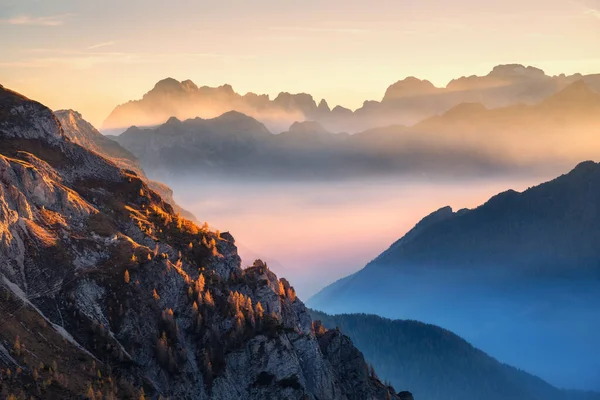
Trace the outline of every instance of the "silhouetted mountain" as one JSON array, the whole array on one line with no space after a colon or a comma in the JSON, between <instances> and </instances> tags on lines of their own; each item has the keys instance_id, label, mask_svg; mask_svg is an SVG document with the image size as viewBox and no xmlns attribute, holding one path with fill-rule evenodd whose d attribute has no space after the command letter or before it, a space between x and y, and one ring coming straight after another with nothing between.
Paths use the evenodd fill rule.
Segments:
<instances>
[{"instance_id":1,"label":"silhouetted mountain","mask_svg":"<svg viewBox=\"0 0 600 400\"><path fill-rule=\"evenodd\" d=\"M584 157L589 158L600 154L600 145L593 139L600 126L600 95L590 90L584 82L578 81L535 105L518 105L490 110L480 103L461 103L442 115L429 118L412 127L394 126L373 129L351 135L331 133L318 121L295 122L288 131L274 135L256 120L237 112L229 112L217 118L205 120L199 118L182 122L173 117L159 127L142 129L133 127L114 139L138 157L146 170L161 179L201 174L234 173L250 176L287 177L349 177L397 174L457 176L486 175L519 171L529 173L541 171L554 173Z\"/></svg>"},{"instance_id":2,"label":"silhouetted mountain","mask_svg":"<svg viewBox=\"0 0 600 400\"><path fill-rule=\"evenodd\" d=\"M260 261L242 270L232 235L197 226L177 213L137 175L73 141L89 141L88 146L97 143L80 130L66 134L57 117L46 107L0 86L0 398L75 399L171 398L176 399L297 399L378 400L403 398L369 372L363 356L352 344L351 340L336 330L314 332L310 315L287 280L279 279ZM227 123L240 122L238 115L226 115ZM84 127L81 120L66 128Z\"/></svg>"},{"instance_id":3,"label":"silhouetted mountain","mask_svg":"<svg viewBox=\"0 0 600 400\"><path fill-rule=\"evenodd\" d=\"M415 319L435 324L454 331L493 356L538 375L556 385L598 390L600 379L600 362L596 356L600 350L600 340L594 332L600 328L600 232L597 228L600 223L600 165L592 162L580 164L569 173L523 192L507 191L497 195L476 209L453 212L448 206L431 214L359 272L334 283L309 300L310 306L331 313L366 312L394 318Z\"/></svg>"},{"instance_id":4,"label":"silhouetted mountain","mask_svg":"<svg viewBox=\"0 0 600 400\"><path fill-rule=\"evenodd\" d=\"M180 82L171 78L167 78L158 82L152 90L145 94L141 100L131 101L116 107L104 122L102 128L106 130L123 130L133 125L138 126L149 126L162 124L173 116L183 120L197 117L212 118L232 110L256 117L272 128L278 130L288 126L293 122L311 116L315 118L323 113L329 113L328 105L322 101L319 108L311 96L303 93L299 94L281 93L271 102L268 95L258 95L251 93L244 95L237 94L230 85L224 85L216 88L206 87L198 87L190 80Z\"/></svg>"},{"instance_id":5,"label":"silhouetted mountain","mask_svg":"<svg viewBox=\"0 0 600 400\"><path fill-rule=\"evenodd\" d=\"M596 91L600 91L600 74L593 75L549 76L539 69L515 64L496 66L488 75L465 77L453 80L444 88L437 88L430 81L409 77L392 84L387 90L381 101L365 101L363 106L354 111L338 106L331 109L324 99L317 105L311 95L305 93L293 94L283 92L271 101L269 96L250 93L243 95L237 94L229 84L215 88L197 87L191 80L180 82L171 78L162 80L140 100L132 101L116 107L103 124L103 129L108 130L116 129L122 131L131 126L150 126L164 123L171 115L183 120L197 117L212 118L232 109L256 118L274 131L281 131L295 121L316 120L332 131L358 132L380 126L395 125L412 125L426 118L443 113L460 103L480 103L489 108L496 108L519 104L534 104L555 93L574 82L582 80Z\"/></svg>"},{"instance_id":6,"label":"silhouetted mountain","mask_svg":"<svg viewBox=\"0 0 600 400\"><path fill-rule=\"evenodd\" d=\"M367 361L373 364L381 379L388 381L398 387L410 387L416 398L426 400L452 400L475 399L498 400L537 400L558 399L569 400L600 399L600 394L560 390L530 374L499 362L451 332L436 326L408 320L390 320L373 315L361 314L329 315L311 310L311 317L330 329L338 328L349 335L355 344L364 354Z\"/></svg>"}]
</instances>

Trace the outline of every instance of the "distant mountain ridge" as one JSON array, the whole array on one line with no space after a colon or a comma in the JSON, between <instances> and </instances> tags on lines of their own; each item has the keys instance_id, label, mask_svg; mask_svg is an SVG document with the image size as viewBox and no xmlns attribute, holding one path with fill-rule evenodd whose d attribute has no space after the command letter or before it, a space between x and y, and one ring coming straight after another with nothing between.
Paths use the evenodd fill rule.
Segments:
<instances>
[{"instance_id":1,"label":"distant mountain ridge","mask_svg":"<svg viewBox=\"0 0 600 400\"><path fill-rule=\"evenodd\" d=\"M515 172L534 173L541 171L554 173L583 158L591 158L600 153L600 143L593 138L600 127L600 94L593 91L581 79L533 105L519 105L490 109L479 103L461 103L442 114L428 118L411 127L396 125L372 129L354 134L333 133L318 121L295 122L283 133L273 134L256 119L236 111L230 111L218 117L209 119L198 118L182 121L172 116L166 123L153 128L131 127L119 136L112 137L139 159L147 172L163 179L208 173L235 173L247 176L305 178L350 177L403 174L434 176L482 176Z\"/></svg>"},{"instance_id":2,"label":"distant mountain ridge","mask_svg":"<svg viewBox=\"0 0 600 400\"><path fill-rule=\"evenodd\" d=\"M410 387L416 398L426 400L458 400L471 399L502 400L506 399L517 400L600 400L600 393L569 391L559 389L530 374L499 362L451 332L436 326L409 320L391 320L374 315L358 314L328 315L311 309L312 319L321 321L328 329L338 328L347 334L364 354L367 361L373 364L382 379L387 380L397 387Z\"/></svg>"},{"instance_id":3,"label":"distant mountain ridge","mask_svg":"<svg viewBox=\"0 0 600 400\"><path fill-rule=\"evenodd\" d=\"M582 80L596 91L600 91L600 74L586 75L577 74L571 75L548 76L540 69L517 64L497 65L488 75L464 77L453 80L444 88L437 88L430 81L409 77L392 84L386 91L381 101L368 100L355 111L339 106L331 108L324 98L318 104L311 94L303 93L294 94L282 92L272 100L268 96L249 93L243 95L236 93L229 84L216 87L198 86L190 80L178 81L169 77L160 81L140 99L117 106L101 125L103 130L123 130L131 126L152 126L162 124L172 116L182 120L196 117L212 118L232 110L252 116L276 132L282 131L295 121L315 120L331 131L357 132L377 127L396 124L411 125L431 116L440 114L461 103L480 103L489 108L505 107L516 104L534 104L578 80Z\"/></svg>"},{"instance_id":4,"label":"distant mountain ridge","mask_svg":"<svg viewBox=\"0 0 600 400\"><path fill-rule=\"evenodd\" d=\"M600 340L592 332L600 328L600 234L597 228L600 223L600 164L585 161L565 175L520 193L510 190L497 195L475 209L453 212L449 206L432 213L357 273L335 282L310 299L308 303L311 307L331 313L366 312L393 318L416 319L441 326L457 333L496 358L534 373L555 385L599 390L600 363L594 355L600 351ZM555 359L561 359L560 365L552 364Z\"/></svg>"}]
</instances>

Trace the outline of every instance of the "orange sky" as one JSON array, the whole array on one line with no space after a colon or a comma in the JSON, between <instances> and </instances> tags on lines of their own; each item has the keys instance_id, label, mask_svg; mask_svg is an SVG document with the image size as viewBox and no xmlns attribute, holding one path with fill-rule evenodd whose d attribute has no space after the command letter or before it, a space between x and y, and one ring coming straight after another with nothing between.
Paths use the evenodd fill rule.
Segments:
<instances>
[{"instance_id":1,"label":"orange sky","mask_svg":"<svg viewBox=\"0 0 600 400\"><path fill-rule=\"evenodd\" d=\"M325 97L330 103L356 108L366 99L380 99L388 85L409 75L426 78L438 85L443 85L456 76L487 73L496 64L513 62L539 66L549 73L600 72L600 0L508 0L500 2L425 0L409 2L394 0L363 1L351 0L314 0L296 1L254 0L193 1L123 0L88 1L72 0L3 0L0 4L0 83L43 102L52 108L74 108L98 127L116 104L139 98L160 79L169 76L182 80L191 79L198 84L214 86L229 83L239 92L252 91L274 95L280 91L309 92L318 99Z\"/></svg>"}]
</instances>

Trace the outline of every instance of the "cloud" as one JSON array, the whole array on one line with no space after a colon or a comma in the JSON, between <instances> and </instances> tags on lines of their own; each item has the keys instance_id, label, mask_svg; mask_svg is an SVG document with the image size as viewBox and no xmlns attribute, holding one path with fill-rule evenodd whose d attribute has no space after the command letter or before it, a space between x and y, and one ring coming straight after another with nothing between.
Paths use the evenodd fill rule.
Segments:
<instances>
[{"instance_id":1,"label":"cloud","mask_svg":"<svg viewBox=\"0 0 600 400\"><path fill-rule=\"evenodd\" d=\"M8 19L0 20L0 24L1 23L12 25L40 26L56 27L64 24L67 18L74 14L64 14L60 15L48 16L41 17L37 17L26 15L16 16Z\"/></svg>"},{"instance_id":2,"label":"cloud","mask_svg":"<svg viewBox=\"0 0 600 400\"><path fill-rule=\"evenodd\" d=\"M107 41L109 42L104 42L96 44L93 45L88 47L89 50L105 47L114 45L118 42L116 41Z\"/></svg>"},{"instance_id":3,"label":"cloud","mask_svg":"<svg viewBox=\"0 0 600 400\"><path fill-rule=\"evenodd\" d=\"M588 9L584 10L584 14L593 16L594 17L600 19L600 10L593 8L586 8Z\"/></svg>"},{"instance_id":4,"label":"cloud","mask_svg":"<svg viewBox=\"0 0 600 400\"><path fill-rule=\"evenodd\" d=\"M316 27L271 27L270 30L276 31L299 32L327 33L338 33L355 34L359 34L369 32L365 29L345 28L338 28Z\"/></svg>"}]
</instances>

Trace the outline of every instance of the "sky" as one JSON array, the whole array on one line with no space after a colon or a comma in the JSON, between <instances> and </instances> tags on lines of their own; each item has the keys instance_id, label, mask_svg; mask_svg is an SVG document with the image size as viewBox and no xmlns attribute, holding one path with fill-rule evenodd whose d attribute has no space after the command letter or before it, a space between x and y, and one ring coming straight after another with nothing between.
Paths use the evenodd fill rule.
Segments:
<instances>
[{"instance_id":1,"label":"sky","mask_svg":"<svg viewBox=\"0 0 600 400\"><path fill-rule=\"evenodd\" d=\"M389 85L407 76L418 76L442 87L454 77L487 73L495 64L520 63L540 67L550 74L600 72L600 0L509 0L498 2L471 0L370 0L314 0L294 1L272 0L223 0L219 1L165 0L1 0L0 5L0 84L40 101L54 109L69 108L79 111L97 127L117 104L139 98L159 80L169 76L180 80L192 79L196 84L214 86L229 83L239 92L267 93L273 96L282 91L311 93L318 100L325 97L330 103L356 109L367 99L380 100Z\"/></svg>"}]
</instances>

